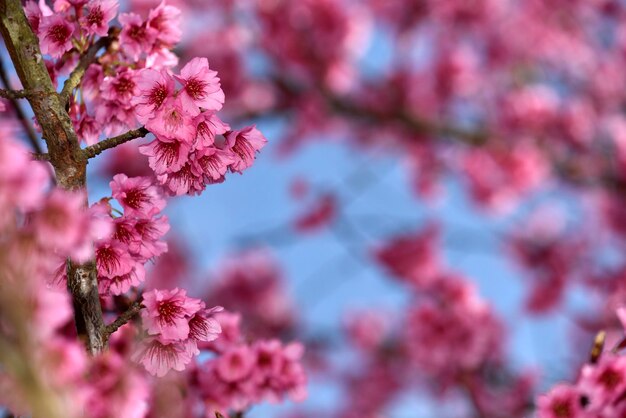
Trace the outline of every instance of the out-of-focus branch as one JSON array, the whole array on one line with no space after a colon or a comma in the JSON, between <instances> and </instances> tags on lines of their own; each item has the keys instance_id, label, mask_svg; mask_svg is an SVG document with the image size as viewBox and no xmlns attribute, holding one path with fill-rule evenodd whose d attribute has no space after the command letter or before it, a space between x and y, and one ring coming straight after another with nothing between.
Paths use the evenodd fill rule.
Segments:
<instances>
[{"instance_id":1,"label":"out-of-focus branch","mask_svg":"<svg viewBox=\"0 0 626 418\"><path fill-rule=\"evenodd\" d=\"M31 123L17 100L19 96L13 96L10 94L6 95L0 94L1 97L7 98L10 102L20 123L21 124L28 139L35 152L40 154L43 152L36 133L35 132ZM12 91L10 81L5 68L1 56L0 58L0 79L7 90L1 90L4 92L13 93L17 93L16 91ZM31 95L35 91L29 91ZM22 90L20 91L24 92L27 90Z\"/></svg>"},{"instance_id":2,"label":"out-of-focus branch","mask_svg":"<svg viewBox=\"0 0 626 418\"><path fill-rule=\"evenodd\" d=\"M113 148L124 143L140 137L144 137L150 132L144 127L140 127L139 129L132 130L120 135L106 139L84 149L83 151L85 158L89 159L94 157L98 155L107 149Z\"/></svg>"},{"instance_id":3,"label":"out-of-focus branch","mask_svg":"<svg viewBox=\"0 0 626 418\"><path fill-rule=\"evenodd\" d=\"M395 121L411 132L426 134L448 138L476 146L485 144L489 138L488 132L477 129L467 129L451 124L441 123L419 118L403 110L393 109L387 110L371 108L345 98L339 97L325 89L320 89L325 100L332 108L340 113L371 123L377 123L381 120ZM289 95L298 97L309 93L292 82L280 76L274 76L270 78L281 90Z\"/></svg>"},{"instance_id":4,"label":"out-of-focus branch","mask_svg":"<svg viewBox=\"0 0 626 418\"><path fill-rule=\"evenodd\" d=\"M78 87L88 67L96 60L96 56L99 50L103 48L107 48L112 42L113 38L107 36L101 38L92 45L80 59L77 65L65 82L60 94L62 103L67 104L74 89Z\"/></svg>"}]
</instances>

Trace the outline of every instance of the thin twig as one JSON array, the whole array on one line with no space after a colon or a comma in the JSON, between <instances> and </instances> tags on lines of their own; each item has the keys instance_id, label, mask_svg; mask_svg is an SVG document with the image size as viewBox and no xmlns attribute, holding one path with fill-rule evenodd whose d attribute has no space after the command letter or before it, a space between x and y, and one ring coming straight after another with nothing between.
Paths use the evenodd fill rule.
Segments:
<instances>
[{"instance_id":1,"label":"thin twig","mask_svg":"<svg viewBox=\"0 0 626 418\"><path fill-rule=\"evenodd\" d=\"M119 329L119 328L127 323L136 315L143 309L143 305L139 302L134 302L128 309L128 310L121 314L115 321L110 324L106 326L103 334L103 338L105 341L108 340L109 336Z\"/></svg>"},{"instance_id":2,"label":"thin twig","mask_svg":"<svg viewBox=\"0 0 626 418\"><path fill-rule=\"evenodd\" d=\"M75 68L71 73L65 82L60 94L62 102L66 104L68 102L73 90L79 86L84 75L87 69L96 59L96 55L100 49L108 47L112 43L112 38L108 37L102 37L92 45L80 59L77 66Z\"/></svg>"},{"instance_id":3,"label":"thin twig","mask_svg":"<svg viewBox=\"0 0 626 418\"><path fill-rule=\"evenodd\" d=\"M23 128L28 139L34 150L38 154L42 154L43 152L41 145L39 142L37 135L30 121L27 117L16 98L7 97L11 104L19 121ZM0 58L0 79L5 88L9 91L12 90L8 75L7 74L1 56Z\"/></svg>"},{"instance_id":4,"label":"thin twig","mask_svg":"<svg viewBox=\"0 0 626 418\"><path fill-rule=\"evenodd\" d=\"M83 151L85 158L93 158L98 155L102 152L107 149L113 148L124 143L132 140L138 138L144 137L150 132L144 127L137 128L139 129L132 130L120 135L106 139L84 149Z\"/></svg>"}]
</instances>

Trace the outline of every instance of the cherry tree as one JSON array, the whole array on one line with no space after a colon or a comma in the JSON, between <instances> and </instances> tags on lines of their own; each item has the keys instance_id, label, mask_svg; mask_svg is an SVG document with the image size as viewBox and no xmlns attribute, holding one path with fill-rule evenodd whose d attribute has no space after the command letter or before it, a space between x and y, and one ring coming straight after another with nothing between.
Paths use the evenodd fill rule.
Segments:
<instances>
[{"instance_id":1,"label":"cherry tree","mask_svg":"<svg viewBox=\"0 0 626 418\"><path fill-rule=\"evenodd\" d=\"M333 408L295 408L288 416L386 417L402 394L424 393L435 402L462 398L464 409L456 415L484 417L620 417L626 415L625 310L625 145L624 88L626 7L618 0L568 1L416 0L221 0L217 1L7 0L0 2L0 29L6 50L1 56L0 171L0 272L0 402L8 416L63 417L154 416L243 417L264 401L305 400L308 377L337 385L343 394ZM294 179L291 194L304 206L283 229L287 240L303 240L326 229L355 242L371 267L379 269L411 302L389 314L376 307L346 316L340 342L303 326L278 261L268 249L249 248L222 262L200 292L188 286L191 277L206 273L193 271L185 243L171 230L165 206L182 195L198 195L210 186L249 169L268 141L260 124L268 119L284 122L275 140L282 157L294 156L305 144L333 140L350 144L353 153L390 157L402 163L416 200L430 206L446 196L453 181L492 222L517 217L501 235L500 257L509 259L526 278L525 314L538 317L560 312L572 316L580 343L564 341L579 358L552 388L540 383L534 371L514 367L507 351L508 326L468 275L445 258L443 228L437 218L367 242L372 224L352 218L346 207L368 185L366 166L341 190L317 189L305 179ZM95 159L106 159L97 175L109 183L109 195L88 201L87 167ZM554 193L580 213L574 223L550 205L535 204L540 194ZM582 291L587 297L585 312L567 313L567 296ZM329 359L342 349L353 362L348 368Z\"/></svg>"}]
</instances>

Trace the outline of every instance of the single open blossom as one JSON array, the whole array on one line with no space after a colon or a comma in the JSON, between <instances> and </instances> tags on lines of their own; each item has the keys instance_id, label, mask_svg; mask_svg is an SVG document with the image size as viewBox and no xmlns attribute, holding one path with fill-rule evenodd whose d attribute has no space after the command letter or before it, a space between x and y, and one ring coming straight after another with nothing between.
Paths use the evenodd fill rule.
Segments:
<instances>
[{"instance_id":1,"label":"single open blossom","mask_svg":"<svg viewBox=\"0 0 626 418\"><path fill-rule=\"evenodd\" d=\"M42 53L51 55L53 57L57 58L61 56L72 48L72 36L75 30L74 25L69 22L63 15L57 14L42 17L39 26L39 32L40 44Z\"/></svg>"},{"instance_id":2,"label":"single open blossom","mask_svg":"<svg viewBox=\"0 0 626 418\"><path fill-rule=\"evenodd\" d=\"M158 175L164 174L170 172L175 172L181 169L187 162L191 145L176 139L162 139L158 138L153 141L145 145L139 147L140 152L148 157L150 168Z\"/></svg>"},{"instance_id":3,"label":"single open blossom","mask_svg":"<svg viewBox=\"0 0 626 418\"><path fill-rule=\"evenodd\" d=\"M152 47L156 39L157 34L155 29L149 27L142 20L140 16L134 13L124 13L119 15L118 19L122 26L122 30L120 34L120 43L125 53L130 57L136 60L143 53L147 53Z\"/></svg>"},{"instance_id":4,"label":"single open blossom","mask_svg":"<svg viewBox=\"0 0 626 418\"><path fill-rule=\"evenodd\" d=\"M136 71L128 69L128 70L118 72L115 76L109 76L105 77L100 88L102 97L108 100L112 100L117 101L120 106L128 106L132 99L137 96L140 92L139 86L137 84L137 78L138 76Z\"/></svg>"},{"instance_id":5,"label":"single open blossom","mask_svg":"<svg viewBox=\"0 0 626 418\"><path fill-rule=\"evenodd\" d=\"M236 161L236 157L232 151L228 150L223 150L213 147L209 148L206 148L196 153L196 160L194 166L199 169L197 174L204 177L206 183L215 183L222 182L230 164L232 164Z\"/></svg>"},{"instance_id":6,"label":"single open blossom","mask_svg":"<svg viewBox=\"0 0 626 418\"><path fill-rule=\"evenodd\" d=\"M252 371L256 361L256 354L252 349L245 345L233 347L218 358L216 368L218 374L225 382L233 382L246 378Z\"/></svg>"},{"instance_id":7,"label":"single open blossom","mask_svg":"<svg viewBox=\"0 0 626 418\"><path fill-rule=\"evenodd\" d=\"M210 342L216 339L222 330L220 324L213 316L214 313L220 312L224 309L221 307L216 307L206 310L204 302L201 302L201 309L192 316L189 321L189 338L195 340L195 341Z\"/></svg>"},{"instance_id":8,"label":"single open blossom","mask_svg":"<svg viewBox=\"0 0 626 418\"><path fill-rule=\"evenodd\" d=\"M110 278L124 275L130 273L133 267L136 263L125 247L113 241L107 242L99 243L96 248L96 262L99 276Z\"/></svg>"},{"instance_id":9,"label":"single open blossom","mask_svg":"<svg viewBox=\"0 0 626 418\"><path fill-rule=\"evenodd\" d=\"M145 124L155 116L155 112L161 107L168 97L173 96L175 87L175 82L171 75L165 70L158 71L150 68L141 71L138 75L137 84L140 94L132 99L131 102L135 108L136 115L140 123Z\"/></svg>"},{"instance_id":10,"label":"single open blossom","mask_svg":"<svg viewBox=\"0 0 626 418\"><path fill-rule=\"evenodd\" d=\"M164 0L155 8L150 10L147 23L148 27L153 28L156 32L158 41L169 46L173 46L179 42L182 36L182 32L180 26L181 10L171 5L167 5L165 0Z\"/></svg>"},{"instance_id":11,"label":"single open blossom","mask_svg":"<svg viewBox=\"0 0 626 418\"><path fill-rule=\"evenodd\" d=\"M231 129L229 125L220 120L216 113L205 111L196 116L193 122L196 126L196 143L195 145L196 149L201 149L213 146L215 142L216 135L222 135Z\"/></svg>"},{"instance_id":12,"label":"single open blossom","mask_svg":"<svg viewBox=\"0 0 626 418\"><path fill-rule=\"evenodd\" d=\"M130 178L123 174L116 174L110 184L113 198L119 201L124 209L124 215L129 216L150 217L155 214L159 213L165 206L165 201L156 187L152 183L151 179L146 177L134 177Z\"/></svg>"},{"instance_id":13,"label":"single open blossom","mask_svg":"<svg viewBox=\"0 0 626 418\"><path fill-rule=\"evenodd\" d=\"M205 189L206 185L203 174L198 174L198 170L194 169L191 162L188 162L177 171L157 176L157 178L161 184L165 186L166 191L171 195L180 196L184 194L191 194L189 195L200 194Z\"/></svg>"},{"instance_id":14,"label":"single open blossom","mask_svg":"<svg viewBox=\"0 0 626 418\"><path fill-rule=\"evenodd\" d=\"M210 70L208 60L204 58L197 57L188 62L181 70L180 76L174 76L183 85L180 95L185 110L195 116L200 112L198 108L200 107L207 110L217 111L222 108L225 99L216 71Z\"/></svg>"},{"instance_id":15,"label":"single open blossom","mask_svg":"<svg viewBox=\"0 0 626 418\"><path fill-rule=\"evenodd\" d=\"M175 138L187 143L193 143L196 136L196 130L192 120L192 114L186 111L183 107L182 101L180 97L168 97L158 108L153 118L147 121L145 127L159 137L170 138Z\"/></svg>"},{"instance_id":16,"label":"single open blossom","mask_svg":"<svg viewBox=\"0 0 626 418\"><path fill-rule=\"evenodd\" d=\"M186 340L189 334L189 319L197 312L201 309L201 301L186 296L186 290L176 288L172 290L153 290L144 294L144 299L143 303L147 308L141 312L144 326L149 334L158 335L164 340Z\"/></svg>"},{"instance_id":17,"label":"single open blossom","mask_svg":"<svg viewBox=\"0 0 626 418\"><path fill-rule=\"evenodd\" d=\"M267 142L267 140L259 130L253 125L237 131L232 131L226 134L226 138L227 146L236 154L237 160L236 162L230 165L231 170L237 172L241 172L252 165L254 161L256 152L263 148Z\"/></svg>"},{"instance_id":18,"label":"single open blossom","mask_svg":"<svg viewBox=\"0 0 626 418\"><path fill-rule=\"evenodd\" d=\"M117 0L92 0L87 3L85 12L79 21L82 28L90 35L95 34L101 36L106 36L108 31L109 23L117 14L119 5Z\"/></svg>"},{"instance_id":19,"label":"single open blossom","mask_svg":"<svg viewBox=\"0 0 626 418\"><path fill-rule=\"evenodd\" d=\"M191 360L193 356L191 351L186 347L194 342L182 342L178 341L172 342L163 342L160 338L152 337L143 341L140 348L133 354L133 359L143 365L149 373L157 377L163 377L171 370L182 371Z\"/></svg>"},{"instance_id":20,"label":"single open blossom","mask_svg":"<svg viewBox=\"0 0 626 418\"><path fill-rule=\"evenodd\" d=\"M137 219L134 225L136 233L135 238L129 243L129 251L144 260L159 256L167 251L167 243L160 239L168 232L170 227L167 216L158 216L160 217L142 218Z\"/></svg>"}]
</instances>

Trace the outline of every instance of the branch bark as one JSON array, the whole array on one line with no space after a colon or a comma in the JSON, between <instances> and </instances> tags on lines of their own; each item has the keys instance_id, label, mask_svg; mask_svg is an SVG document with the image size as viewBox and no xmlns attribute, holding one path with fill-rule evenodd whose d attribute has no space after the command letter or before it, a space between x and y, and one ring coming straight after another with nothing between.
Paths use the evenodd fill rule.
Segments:
<instances>
[{"instance_id":1,"label":"branch bark","mask_svg":"<svg viewBox=\"0 0 626 418\"><path fill-rule=\"evenodd\" d=\"M27 98L42 130L42 135L48 147L49 160L55 171L58 186L67 190L76 190L85 189L87 159L81 149L75 132L61 96L56 92L43 61L38 39L32 30L26 17L20 0L1 0L0 5L0 31L21 82L25 90L37 93ZM93 354L101 352L106 344L103 338L104 326L98 291L96 263L92 260L82 264L68 262L67 267L68 287L73 299L75 322L79 337L84 340L88 351Z\"/></svg>"},{"instance_id":2,"label":"branch bark","mask_svg":"<svg viewBox=\"0 0 626 418\"><path fill-rule=\"evenodd\" d=\"M113 322L105 327L104 336L106 342L110 336L122 326L130 321L136 315L143 309L143 305L139 302L135 302Z\"/></svg>"},{"instance_id":3,"label":"branch bark","mask_svg":"<svg viewBox=\"0 0 626 418\"><path fill-rule=\"evenodd\" d=\"M150 132L144 127L140 127L140 128L126 132L126 133L119 135L115 137L108 138L84 149L83 152L85 158L89 159L94 157L98 155L102 152L107 149L113 148L124 143L140 137L144 137Z\"/></svg>"}]
</instances>

